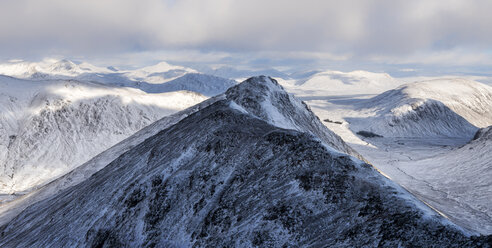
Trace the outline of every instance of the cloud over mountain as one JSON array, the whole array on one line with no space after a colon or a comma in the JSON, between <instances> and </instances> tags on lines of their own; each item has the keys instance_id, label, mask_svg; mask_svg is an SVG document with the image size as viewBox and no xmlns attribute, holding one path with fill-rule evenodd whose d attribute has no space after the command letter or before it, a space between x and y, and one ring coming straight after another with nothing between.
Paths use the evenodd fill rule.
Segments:
<instances>
[{"instance_id":1,"label":"cloud over mountain","mask_svg":"<svg viewBox=\"0 0 492 248\"><path fill-rule=\"evenodd\" d=\"M8 58L32 56L45 56L49 53L77 56L95 54L113 54L160 50L197 50L203 52L217 51L238 53L245 52L288 52L292 57L325 58L360 58L391 63L396 58L404 62L419 62L414 59L428 60L420 56L429 52L442 56L468 56L472 54L482 54L475 63L491 62L490 53L492 17L487 13L492 7L492 2L478 0L470 1L459 0L442 2L418 1L321 1L313 0L286 3L282 1L238 1L220 0L196 1L186 0L98 1L92 0L79 2L54 0L41 1L22 0L0 2L0 52Z\"/></svg>"}]
</instances>

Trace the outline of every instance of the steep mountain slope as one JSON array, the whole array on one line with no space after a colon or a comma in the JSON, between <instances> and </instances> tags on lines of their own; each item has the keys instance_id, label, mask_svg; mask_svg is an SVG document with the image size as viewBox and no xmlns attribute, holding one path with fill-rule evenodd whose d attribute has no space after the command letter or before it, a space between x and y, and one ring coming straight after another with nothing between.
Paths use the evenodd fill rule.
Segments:
<instances>
[{"instance_id":1,"label":"steep mountain slope","mask_svg":"<svg viewBox=\"0 0 492 248\"><path fill-rule=\"evenodd\" d=\"M0 242L1 247L36 246L92 246L96 247L115 246L253 246L361 246L439 246L458 247L487 246L485 238L468 237L377 172L370 166L330 148L310 134L279 128L249 112L241 104L253 110L262 105L264 94L254 97L252 93L244 92L247 96L240 104L229 98L221 98L170 127L161 131L118 157L103 169L81 183L30 207L1 229ZM255 78L228 91L231 98L245 90L256 91L246 85L266 84L264 90L278 86L266 78Z\"/></svg>"},{"instance_id":2,"label":"steep mountain slope","mask_svg":"<svg viewBox=\"0 0 492 248\"><path fill-rule=\"evenodd\" d=\"M473 137L478 127L485 127L492 124L492 87L476 82L462 79L442 79L405 84L393 90L388 91L366 101L361 102L358 106L360 112L375 112L374 116L360 119L354 118L350 119L351 129L355 131L365 130L385 136L396 137L425 137L432 136L455 137Z\"/></svg>"},{"instance_id":3,"label":"steep mountain slope","mask_svg":"<svg viewBox=\"0 0 492 248\"><path fill-rule=\"evenodd\" d=\"M204 96L189 92L177 92L162 94L147 94L136 89L116 88L70 80L40 81L27 81L0 76L0 83L0 166L0 194L7 194L27 190L64 174L101 152L158 119L206 99Z\"/></svg>"},{"instance_id":4,"label":"steep mountain slope","mask_svg":"<svg viewBox=\"0 0 492 248\"><path fill-rule=\"evenodd\" d=\"M237 86L229 89L226 93L227 99L232 100L241 106L251 114L260 118L276 126L288 129L292 129L312 134L328 145L341 152L355 156L363 160L362 156L350 147L337 135L323 125L319 119L309 108L306 104L285 91L274 79L262 76L249 79Z\"/></svg>"},{"instance_id":5,"label":"steep mountain slope","mask_svg":"<svg viewBox=\"0 0 492 248\"><path fill-rule=\"evenodd\" d=\"M276 81L266 77L257 77L248 80L228 90L225 94L217 96L184 110L155 122L127 139L105 151L69 173L45 186L32 192L21 198L3 205L0 209L0 224L4 224L28 206L38 201L46 198L60 191L83 181L125 152L137 144L154 135L159 131L172 125L189 115L215 102L225 99L233 100L243 110L270 123L284 127L310 133L318 137L325 143L343 153L346 153L364 159L350 147L345 144L341 138L325 127L315 115L308 109L306 105L285 91Z\"/></svg>"},{"instance_id":6,"label":"steep mountain slope","mask_svg":"<svg viewBox=\"0 0 492 248\"><path fill-rule=\"evenodd\" d=\"M2 204L0 208L0 226L7 223L27 207L39 201L55 195L65 189L82 182L88 178L124 153L141 143L150 137L156 135L158 132L175 124L191 114L217 101L219 98L215 97L204 101L198 104L176 113L165 117L151 124L115 145L99 154L83 164L66 174L54 180L47 184L11 201Z\"/></svg>"}]
</instances>

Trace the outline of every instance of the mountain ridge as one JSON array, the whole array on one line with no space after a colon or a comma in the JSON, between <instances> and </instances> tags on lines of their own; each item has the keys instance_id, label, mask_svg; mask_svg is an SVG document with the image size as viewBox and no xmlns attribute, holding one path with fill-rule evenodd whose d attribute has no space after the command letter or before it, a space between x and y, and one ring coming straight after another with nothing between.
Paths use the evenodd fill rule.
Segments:
<instances>
[{"instance_id":1,"label":"mountain ridge","mask_svg":"<svg viewBox=\"0 0 492 248\"><path fill-rule=\"evenodd\" d=\"M230 245L243 246L294 245L315 246L323 244L347 247L357 244L387 246L402 245L447 245L451 247L486 246L485 238L470 238L366 164L329 149L311 134L277 127L242 110L230 99L220 99L154 135L125 153L82 183L28 208L2 229L2 245L7 247L22 245L50 244L56 240L57 244L74 245L111 246ZM37 233L36 238L32 239L30 233ZM348 222L352 225L340 225Z\"/></svg>"}]
</instances>

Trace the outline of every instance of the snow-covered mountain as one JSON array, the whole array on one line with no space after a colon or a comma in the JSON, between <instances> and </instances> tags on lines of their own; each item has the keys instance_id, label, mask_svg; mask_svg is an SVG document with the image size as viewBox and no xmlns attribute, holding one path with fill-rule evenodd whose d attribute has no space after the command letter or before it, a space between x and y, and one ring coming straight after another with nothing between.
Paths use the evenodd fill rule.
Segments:
<instances>
[{"instance_id":1,"label":"snow-covered mountain","mask_svg":"<svg viewBox=\"0 0 492 248\"><path fill-rule=\"evenodd\" d=\"M259 77L248 80L228 90L225 94L214 97L194 106L162 119L152 124L116 145L105 151L69 173L15 201L4 204L0 210L0 224L5 223L26 207L38 201L46 198L66 188L81 182L86 179L122 154L141 142L193 113L221 100L226 99L232 100L249 113L265 121L283 127L313 134L324 142L340 152L352 155L362 159L364 158L343 142L340 137L325 127L304 103L284 91L282 87L274 80L264 77Z\"/></svg>"},{"instance_id":2,"label":"snow-covered mountain","mask_svg":"<svg viewBox=\"0 0 492 248\"><path fill-rule=\"evenodd\" d=\"M229 78L237 80L249 78L253 76L262 75L268 75L275 78L289 79L290 77L288 74L272 68L268 69L239 69L234 67L228 66L223 66L216 68L211 68L207 66L202 66L204 67L199 67L199 71L208 74L220 77Z\"/></svg>"},{"instance_id":3,"label":"snow-covered mountain","mask_svg":"<svg viewBox=\"0 0 492 248\"><path fill-rule=\"evenodd\" d=\"M141 89L149 93L158 93L185 90L189 91L198 92L203 95L211 97L225 92L229 88L236 85L236 81L227 79L205 74L195 73L188 73L180 77L162 84L149 84Z\"/></svg>"},{"instance_id":4,"label":"snow-covered mountain","mask_svg":"<svg viewBox=\"0 0 492 248\"><path fill-rule=\"evenodd\" d=\"M27 62L19 61L0 64L0 75L5 75L25 79L38 81L39 80L70 79L81 81L95 82L113 86L137 88L148 93L159 93L183 90L193 91L204 95L211 96L223 93L228 88L236 84L236 81L200 73L193 69L169 64L165 62L161 62L155 65L133 70L119 70L113 67L103 68L95 66L85 62L81 63L77 63L67 60L56 60L48 59L40 62Z\"/></svg>"},{"instance_id":5,"label":"snow-covered mountain","mask_svg":"<svg viewBox=\"0 0 492 248\"><path fill-rule=\"evenodd\" d=\"M205 100L205 96L195 93L182 91L158 94L147 94L137 89L108 87L100 84L88 83L72 80L55 80L43 81L23 80L0 76L0 194L8 194L27 190L45 183L72 170L81 164L144 127L165 116Z\"/></svg>"},{"instance_id":6,"label":"snow-covered mountain","mask_svg":"<svg viewBox=\"0 0 492 248\"><path fill-rule=\"evenodd\" d=\"M479 127L485 127L492 124L492 87L473 81L462 79L440 79L406 84L365 101L361 102L358 106L359 111L376 113L372 117L360 118L352 118L348 120L351 124L351 129L355 131L369 131L383 136L400 137L420 137L433 136L456 137L472 137Z\"/></svg>"},{"instance_id":7,"label":"snow-covered mountain","mask_svg":"<svg viewBox=\"0 0 492 248\"><path fill-rule=\"evenodd\" d=\"M167 62L159 62L157 65L150 66L135 70L132 70L125 72L125 76L131 80L136 81L142 81L147 82L153 84L158 84L175 79L184 75L188 73L197 73L197 71L190 68L168 64Z\"/></svg>"},{"instance_id":8,"label":"snow-covered mountain","mask_svg":"<svg viewBox=\"0 0 492 248\"><path fill-rule=\"evenodd\" d=\"M89 73L109 73L113 71L108 69L95 66L88 63L84 63L76 64L73 62L65 59L61 60L47 59L40 62L35 62L17 61L0 64L0 74L25 79L49 79L73 77Z\"/></svg>"},{"instance_id":9,"label":"snow-covered mountain","mask_svg":"<svg viewBox=\"0 0 492 248\"><path fill-rule=\"evenodd\" d=\"M113 67L104 68L95 66L86 62L76 63L66 59L59 60L53 59L46 59L39 62L16 61L0 64L0 74L25 79L38 79L42 78L49 79L64 79L78 77L86 77L92 74L102 76L105 74L121 75L129 80L137 82L141 81L145 81L149 83L160 83L174 79L184 75L187 73L197 72L192 69L180 66L171 65L165 62L161 62L155 65L133 70L119 70Z\"/></svg>"},{"instance_id":10,"label":"snow-covered mountain","mask_svg":"<svg viewBox=\"0 0 492 248\"><path fill-rule=\"evenodd\" d=\"M345 95L368 94L378 94L386 90L392 89L403 83L398 80L385 73L376 73L365 71L342 72L338 71L326 71L316 72L317 71L296 75L292 75L297 78L294 82L294 90L298 90L309 92L309 95Z\"/></svg>"},{"instance_id":11,"label":"snow-covered mountain","mask_svg":"<svg viewBox=\"0 0 492 248\"><path fill-rule=\"evenodd\" d=\"M281 88L270 79L263 77L251 79L229 90L225 95L209 100L207 105L171 126L164 125L161 130L130 149L86 180L28 208L1 229L0 242L1 247L36 246L159 246L304 246L308 247L327 246L351 247L356 246L432 246L460 247L487 246L487 237L470 237L438 215L365 163L333 149L319 137L293 129L285 129L273 124L292 124L288 117L275 116L264 104L270 100L284 100ZM291 105L284 110L304 112L309 110L304 106ZM282 102L272 102L271 107L283 106Z\"/></svg>"}]
</instances>

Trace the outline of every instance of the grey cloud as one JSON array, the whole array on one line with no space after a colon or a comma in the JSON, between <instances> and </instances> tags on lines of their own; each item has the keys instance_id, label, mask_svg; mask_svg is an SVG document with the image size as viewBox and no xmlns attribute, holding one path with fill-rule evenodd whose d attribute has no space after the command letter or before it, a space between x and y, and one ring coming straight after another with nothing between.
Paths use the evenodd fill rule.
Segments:
<instances>
[{"instance_id":1,"label":"grey cloud","mask_svg":"<svg viewBox=\"0 0 492 248\"><path fill-rule=\"evenodd\" d=\"M287 52L293 57L300 55L300 59L326 57L353 59L369 59L376 56L380 58L417 57L422 53L471 49L478 53L492 48L492 16L487 13L492 7L492 1L470 0L457 0L439 1L417 0L413 1L393 0L341 1L323 0L285 1L278 0L264 1L205 0L201 1L187 0L164 1L160 0L87 0L83 1L67 0L2 0L0 4L0 55L7 58L41 57L56 54L71 56L111 56L116 54L165 50L193 50L205 52L251 53L276 55ZM255 58L261 62L265 59Z\"/></svg>"}]
</instances>

